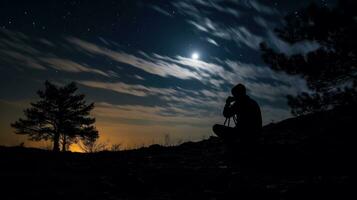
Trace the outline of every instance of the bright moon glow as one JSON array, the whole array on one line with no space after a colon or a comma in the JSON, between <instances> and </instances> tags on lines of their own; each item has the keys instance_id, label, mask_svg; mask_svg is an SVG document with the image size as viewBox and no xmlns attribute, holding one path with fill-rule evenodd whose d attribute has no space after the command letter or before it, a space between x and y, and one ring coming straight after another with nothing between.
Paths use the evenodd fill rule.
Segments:
<instances>
[{"instance_id":1,"label":"bright moon glow","mask_svg":"<svg viewBox=\"0 0 357 200\"><path fill-rule=\"evenodd\" d=\"M193 58L191 59L198 60L199 58L199 54L196 52L194 52L191 57Z\"/></svg>"}]
</instances>

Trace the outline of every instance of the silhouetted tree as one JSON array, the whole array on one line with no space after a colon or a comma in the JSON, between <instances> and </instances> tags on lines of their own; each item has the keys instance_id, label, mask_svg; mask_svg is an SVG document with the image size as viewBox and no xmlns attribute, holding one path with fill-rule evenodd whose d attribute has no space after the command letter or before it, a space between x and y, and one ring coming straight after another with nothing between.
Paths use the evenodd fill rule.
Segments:
<instances>
[{"instance_id":1,"label":"silhouetted tree","mask_svg":"<svg viewBox=\"0 0 357 200\"><path fill-rule=\"evenodd\" d=\"M37 93L41 100L31 104L32 107L24 110L25 119L21 118L10 125L17 130L14 133L28 135L31 140L39 141L40 140L53 140L53 151L60 151L60 143L62 146L62 151L66 151L71 143L75 143L79 140L77 139L90 138L95 141L98 137L98 132L94 126L95 119L89 116L90 112L94 107L94 103L87 104L84 99L86 95L80 94L75 94L77 87L74 82L62 87L53 84L46 80L45 85L45 90L39 90Z\"/></svg>"},{"instance_id":2,"label":"silhouetted tree","mask_svg":"<svg viewBox=\"0 0 357 200\"><path fill-rule=\"evenodd\" d=\"M112 144L110 148L110 151L115 152L122 150L121 149L121 144Z\"/></svg>"},{"instance_id":3,"label":"silhouetted tree","mask_svg":"<svg viewBox=\"0 0 357 200\"><path fill-rule=\"evenodd\" d=\"M296 115L304 114L329 109L341 105L349 105L357 102L357 68L356 64L357 54L357 18L356 14L357 6L357 1L351 0L341 0L335 7L330 8L313 4L306 8L285 17L285 22L282 28L275 30L279 38L291 44L307 41L315 42L320 45L317 49L306 54L300 54L288 55L284 52L277 52L264 43L261 44L262 55L264 60L272 69L285 72L292 75L301 75L307 82L309 89L313 92L303 93L297 96L288 96L288 102L292 109L292 113Z\"/></svg>"},{"instance_id":4,"label":"silhouetted tree","mask_svg":"<svg viewBox=\"0 0 357 200\"><path fill-rule=\"evenodd\" d=\"M78 145L83 152L88 153L93 153L108 150L108 144L106 143L99 142L96 138L90 137L84 137Z\"/></svg>"}]
</instances>

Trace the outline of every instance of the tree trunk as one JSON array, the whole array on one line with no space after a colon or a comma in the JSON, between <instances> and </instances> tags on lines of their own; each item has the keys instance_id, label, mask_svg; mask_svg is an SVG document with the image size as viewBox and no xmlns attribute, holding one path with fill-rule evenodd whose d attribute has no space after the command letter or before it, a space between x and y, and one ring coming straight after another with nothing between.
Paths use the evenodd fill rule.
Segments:
<instances>
[{"instance_id":1,"label":"tree trunk","mask_svg":"<svg viewBox=\"0 0 357 200\"><path fill-rule=\"evenodd\" d=\"M59 144L60 136L57 132L54 136L53 141L53 151L55 152L59 152L60 151Z\"/></svg>"},{"instance_id":2,"label":"tree trunk","mask_svg":"<svg viewBox=\"0 0 357 200\"><path fill-rule=\"evenodd\" d=\"M66 135L63 135L62 148L62 152L65 152L66 150Z\"/></svg>"}]
</instances>

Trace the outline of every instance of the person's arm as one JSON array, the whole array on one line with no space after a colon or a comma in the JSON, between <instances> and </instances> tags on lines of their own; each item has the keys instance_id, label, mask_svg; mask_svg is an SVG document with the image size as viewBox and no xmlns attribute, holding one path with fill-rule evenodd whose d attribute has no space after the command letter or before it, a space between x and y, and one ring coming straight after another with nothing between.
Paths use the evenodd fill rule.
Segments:
<instances>
[{"instance_id":1,"label":"person's arm","mask_svg":"<svg viewBox=\"0 0 357 200\"><path fill-rule=\"evenodd\" d=\"M235 111L234 106L235 108L235 103L231 105L231 103L230 102L226 102L225 107L224 105L223 115L224 117L229 118L233 116L234 114L235 116Z\"/></svg>"}]
</instances>

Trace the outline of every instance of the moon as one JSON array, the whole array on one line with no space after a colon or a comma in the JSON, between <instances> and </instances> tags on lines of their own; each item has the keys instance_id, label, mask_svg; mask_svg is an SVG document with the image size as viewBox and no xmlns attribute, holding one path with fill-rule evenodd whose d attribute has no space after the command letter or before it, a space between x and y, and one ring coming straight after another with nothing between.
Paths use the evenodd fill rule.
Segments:
<instances>
[{"instance_id":1,"label":"moon","mask_svg":"<svg viewBox=\"0 0 357 200\"><path fill-rule=\"evenodd\" d=\"M200 56L199 53L195 52L191 54L193 55L190 57L194 60L198 60Z\"/></svg>"}]
</instances>

